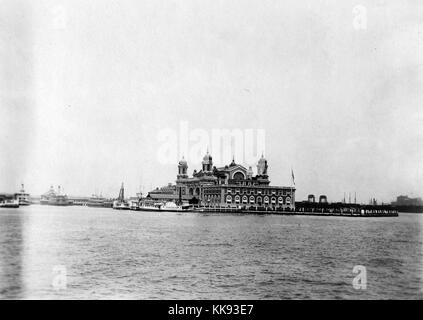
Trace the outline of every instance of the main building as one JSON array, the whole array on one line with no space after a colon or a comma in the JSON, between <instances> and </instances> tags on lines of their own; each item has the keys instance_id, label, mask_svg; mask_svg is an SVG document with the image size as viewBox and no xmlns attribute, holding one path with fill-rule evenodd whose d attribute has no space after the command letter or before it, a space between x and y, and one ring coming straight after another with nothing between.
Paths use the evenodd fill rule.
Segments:
<instances>
[{"instance_id":1,"label":"main building","mask_svg":"<svg viewBox=\"0 0 423 320\"><path fill-rule=\"evenodd\" d=\"M254 176L251 166L247 169L233 160L230 164L220 168L213 166L212 156L207 152L202 161L202 168L200 171L194 170L191 178L188 174L188 162L183 158L178 165L178 172L175 186L171 184L165 187L151 191L148 196L152 199L160 201L170 201L187 200L193 203L197 202L200 206L223 207L239 207L245 209L261 209L291 211L295 209L295 188L291 187L271 186L269 181L267 160L262 155L257 164L257 174Z\"/></svg>"}]
</instances>

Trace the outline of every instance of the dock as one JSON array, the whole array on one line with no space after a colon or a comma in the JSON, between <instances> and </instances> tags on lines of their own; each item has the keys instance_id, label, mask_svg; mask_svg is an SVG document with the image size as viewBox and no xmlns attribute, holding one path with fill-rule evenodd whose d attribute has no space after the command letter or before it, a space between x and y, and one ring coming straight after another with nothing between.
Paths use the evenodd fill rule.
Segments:
<instances>
[{"instance_id":1,"label":"dock","mask_svg":"<svg viewBox=\"0 0 423 320\"><path fill-rule=\"evenodd\" d=\"M252 214L269 214L311 216L335 216L358 217L398 217L398 212L396 208L390 205L369 205L355 204L333 203L321 203L297 202L294 210L284 210L279 208L263 207L249 206L251 207L242 206L236 207L214 206L202 206L194 208L193 212L208 213L229 213Z\"/></svg>"}]
</instances>

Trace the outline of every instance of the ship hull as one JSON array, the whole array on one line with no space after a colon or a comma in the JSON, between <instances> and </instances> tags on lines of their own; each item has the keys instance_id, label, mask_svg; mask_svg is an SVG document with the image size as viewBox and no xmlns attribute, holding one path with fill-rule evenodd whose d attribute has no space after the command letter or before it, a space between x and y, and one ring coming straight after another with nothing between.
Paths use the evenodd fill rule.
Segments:
<instances>
[{"instance_id":1,"label":"ship hull","mask_svg":"<svg viewBox=\"0 0 423 320\"><path fill-rule=\"evenodd\" d=\"M19 208L19 202L16 200L7 200L5 201L0 203L0 208Z\"/></svg>"},{"instance_id":2,"label":"ship hull","mask_svg":"<svg viewBox=\"0 0 423 320\"><path fill-rule=\"evenodd\" d=\"M155 207L139 207L137 211L150 211L148 212L156 211L154 212L159 211L163 211L159 208Z\"/></svg>"},{"instance_id":3,"label":"ship hull","mask_svg":"<svg viewBox=\"0 0 423 320\"><path fill-rule=\"evenodd\" d=\"M173 208L174 207L169 208L163 207L157 208L159 207L140 207L136 210L140 211L144 211L159 212L188 212L193 210L191 209Z\"/></svg>"},{"instance_id":4,"label":"ship hull","mask_svg":"<svg viewBox=\"0 0 423 320\"><path fill-rule=\"evenodd\" d=\"M117 202L117 201L113 203L113 207L111 207L115 210L130 210L130 207L128 203L124 202Z\"/></svg>"},{"instance_id":5,"label":"ship hull","mask_svg":"<svg viewBox=\"0 0 423 320\"><path fill-rule=\"evenodd\" d=\"M19 208L19 204L0 204L0 208Z\"/></svg>"}]
</instances>

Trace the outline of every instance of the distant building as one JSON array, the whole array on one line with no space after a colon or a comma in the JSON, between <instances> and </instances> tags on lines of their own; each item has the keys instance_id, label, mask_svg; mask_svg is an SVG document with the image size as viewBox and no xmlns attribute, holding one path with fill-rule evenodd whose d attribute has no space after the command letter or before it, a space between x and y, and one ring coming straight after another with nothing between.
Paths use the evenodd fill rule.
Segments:
<instances>
[{"instance_id":1,"label":"distant building","mask_svg":"<svg viewBox=\"0 0 423 320\"><path fill-rule=\"evenodd\" d=\"M295 188L291 187L271 186L269 181L267 160L262 156L259 160L257 166L257 175L253 176L253 171L251 167L247 168L235 162L234 158L230 164L223 167L216 168L213 164L212 156L207 152L202 161L202 169L199 171L194 170L191 178L188 174L188 162L183 158L178 165L178 172L176 181L176 185L170 185L154 190L149 193L149 197L155 200L172 201L180 200L197 201L199 205L208 206L221 207L264 208L294 211L295 205Z\"/></svg>"},{"instance_id":2,"label":"distant building","mask_svg":"<svg viewBox=\"0 0 423 320\"><path fill-rule=\"evenodd\" d=\"M327 196L325 195L320 195L319 199L319 203L327 203L328 201L327 200Z\"/></svg>"},{"instance_id":3,"label":"distant building","mask_svg":"<svg viewBox=\"0 0 423 320\"><path fill-rule=\"evenodd\" d=\"M396 201L391 203L393 204L391 205L402 206L421 206L423 205L423 201L420 197L416 198L411 198L405 195L400 195L402 196L398 196Z\"/></svg>"}]
</instances>

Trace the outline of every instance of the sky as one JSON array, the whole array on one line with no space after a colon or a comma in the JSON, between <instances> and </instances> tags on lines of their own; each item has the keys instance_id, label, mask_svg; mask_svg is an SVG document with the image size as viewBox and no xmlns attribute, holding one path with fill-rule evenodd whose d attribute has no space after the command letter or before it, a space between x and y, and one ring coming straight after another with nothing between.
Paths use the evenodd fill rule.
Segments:
<instances>
[{"instance_id":1,"label":"sky","mask_svg":"<svg viewBox=\"0 0 423 320\"><path fill-rule=\"evenodd\" d=\"M398 195L423 196L423 3L419 1L252 1L122 1L98 0L46 1L0 0L0 188L0 192L16 192L23 182L28 192L36 196L59 184L68 195L89 195L98 193L115 198L123 181L128 195L176 181L178 159L183 155L188 158L189 172L201 168L201 157L207 150L221 157L217 166L231 163L230 152L223 158L207 138L215 130L237 130L245 136L249 129L257 146L259 133L264 133L264 143L253 152L257 159L263 153L268 161L271 184L291 186L291 169L294 173L298 201L310 194L327 194L329 201L340 201L345 193L356 193L358 202L366 202L373 197L386 202L392 201ZM162 152L166 145L163 138L177 149L173 162ZM252 158L236 156L235 161L247 167L256 165ZM184 125L188 127L188 142L181 138L179 131Z\"/></svg>"}]
</instances>

